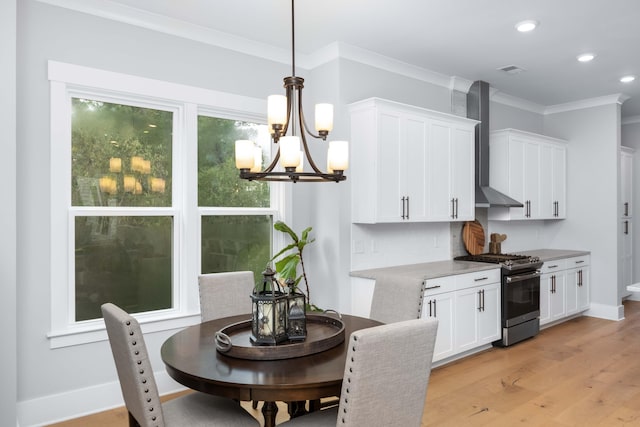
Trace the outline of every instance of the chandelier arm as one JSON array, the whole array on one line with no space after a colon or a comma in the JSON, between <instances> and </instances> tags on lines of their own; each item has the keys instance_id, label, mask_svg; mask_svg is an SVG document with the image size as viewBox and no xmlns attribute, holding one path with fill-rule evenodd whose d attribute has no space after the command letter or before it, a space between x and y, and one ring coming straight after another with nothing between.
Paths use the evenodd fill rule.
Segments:
<instances>
[{"instance_id":1,"label":"chandelier arm","mask_svg":"<svg viewBox=\"0 0 640 427\"><path fill-rule=\"evenodd\" d=\"M302 130L304 128L308 134L312 137L316 139L319 139L326 140L326 135L324 136L311 132L307 124L306 119L303 112L302 105L302 93L301 88L298 89L299 107L300 125Z\"/></svg>"},{"instance_id":2,"label":"chandelier arm","mask_svg":"<svg viewBox=\"0 0 640 427\"><path fill-rule=\"evenodd\" d=\"M277 164L280 156L280 151L278 150L272 161L262 172L267 173L273 171L273 170Z\"/></svg>"}]
</instances>

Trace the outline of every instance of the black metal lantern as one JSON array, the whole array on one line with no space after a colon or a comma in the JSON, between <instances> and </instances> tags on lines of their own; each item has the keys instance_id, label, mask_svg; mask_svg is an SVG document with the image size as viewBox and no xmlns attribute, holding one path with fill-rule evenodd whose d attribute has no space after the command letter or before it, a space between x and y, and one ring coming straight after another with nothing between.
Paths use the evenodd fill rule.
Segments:
<instances>
[{"instance_id":1,"label":"black metal lantern","mask_svg":"<svg viewBox=\"0 0 640 427\"><path fill-rule=\"evenodd\" d=\"M287 284L290 292L287 295L287 335L290 341L302 341L306 339L307 330L306 329L306 298L304 294L293 291L293 281L288 279Z\"/></svg>"},{"instance_id":2,"label":"black metal lantern","mask_svg":"<svg viewBox=\"0 0 640 427\"><path fill-rule=\"evenodd\" d=\"M258 344L274 345L287 340L286 320L287 312L287 297L274 277L276 273L268 266L263 273L262 290L255 289L251 296L252 302L252 331L251 342Z\"/></svg>"}]
</instances>

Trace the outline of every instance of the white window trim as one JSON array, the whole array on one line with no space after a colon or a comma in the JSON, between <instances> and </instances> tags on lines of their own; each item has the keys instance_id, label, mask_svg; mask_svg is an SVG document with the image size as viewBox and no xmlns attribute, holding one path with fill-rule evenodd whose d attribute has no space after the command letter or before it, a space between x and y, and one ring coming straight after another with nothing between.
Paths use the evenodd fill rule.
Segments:
<instances>
[{"instance_id":1,"label":"white window trim","mask_svg":"<svg viewBox=\"0 0 640 427\"><path fill-rule=\"evenodd\" d=\"M200 322L200 314L197 279L200 269L200 245L189 241L200 241L200 215L216 212L233 213L233 209L197 208L197 117L200 108L227 117L259 123L265 123L266 100L248 97L53 61L48 61L51 96L50 102L51 132L51 201L50 205L51 231L50 251L51 257L51 329L48 335L51 349L99 341L107 339L102 319L75 323L69 314L74 295L70 295L73 276L73 261L69 247L73 241L73 215L68 214L71 203L71 192L68 184L71 179L71 130L69 126L71 114L70 93L88 94L95 93L102 98L113 96L114 103L133 99L140 103L148 102L155 107L175 107L174 113L183 126L174 129L173 159L174 175L180 174L180 178L173 180L174 205L164 211L174 216L178 239L174 244L174 251L179 257L174 275L174 309L134 315L140 322L144 332L162 331L183 327ZM274 216L274 220L285 220L291 208L288 196L291 184L272 184L272 208L256 208L255 213L263 212ZM125 214L137 209L109 209L109 214ZM276 233L274 237L274 250L282 246L284 241ZM92 208L76 208L77 212L90 213ZM161 209L153 209L153 215L160 215Z\"/></svg>"}]
</instances>

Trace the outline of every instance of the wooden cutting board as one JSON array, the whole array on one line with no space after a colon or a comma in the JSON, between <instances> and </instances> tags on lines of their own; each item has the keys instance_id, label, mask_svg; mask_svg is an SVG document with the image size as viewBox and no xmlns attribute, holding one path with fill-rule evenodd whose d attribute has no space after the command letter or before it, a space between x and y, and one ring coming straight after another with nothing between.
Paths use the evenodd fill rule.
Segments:
<instances>
[{"instance_id":1,"label":"wooden cutting board","mask_svg":"<svg viewBox=\"0 0 640 427\"><path fill-rule=\"evenodd\" d=\"M466 249L471 255L476 255L484 253L485 240L484 230L480 222L476 221L467 221L463 227L462 234L463 242Z\"/></svg>"}]
</instances>

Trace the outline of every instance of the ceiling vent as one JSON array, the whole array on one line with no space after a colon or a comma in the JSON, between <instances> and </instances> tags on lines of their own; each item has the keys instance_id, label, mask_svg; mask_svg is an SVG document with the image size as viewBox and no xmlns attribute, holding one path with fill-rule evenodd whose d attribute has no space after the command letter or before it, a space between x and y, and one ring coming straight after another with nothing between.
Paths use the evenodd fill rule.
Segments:
<instances>
[{"instance_id":1,"label":"ceiling vent","mask_svg":"<svg viewBox=\"0 0 640 427\"><path fill-rule=\"evenodd\" d=\"M502 67L498 68L499 71L501 71L505 72L509 74L518 74L526 70L518 66L514 65L509 65Z\"/></svg>"}]
</instances>

